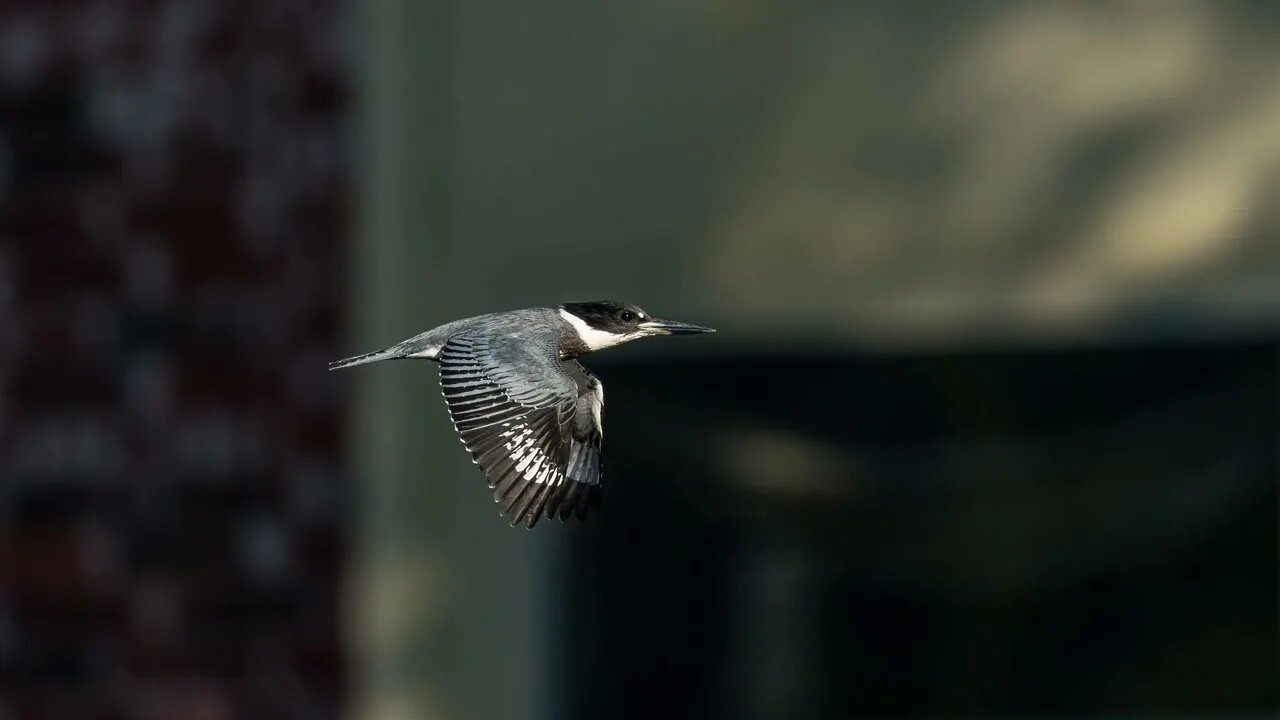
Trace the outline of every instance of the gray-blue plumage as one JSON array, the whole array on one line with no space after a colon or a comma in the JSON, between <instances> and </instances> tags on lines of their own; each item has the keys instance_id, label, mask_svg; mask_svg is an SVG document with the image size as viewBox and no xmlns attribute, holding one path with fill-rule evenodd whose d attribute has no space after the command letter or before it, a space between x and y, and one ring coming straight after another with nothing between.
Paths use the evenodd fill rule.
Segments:
<instances>
[{"instance_id":1,"label":"gray-blue plumage","mask_svg":"<svg viewBox=\"0 0 1280 720\"><path fill-rule=\"evenodd\" d=\"M638 307L609 300L489 314L448 323L382 350L331 363L330 370L390 359L428 359L439 363L442 393L458 435L494 491L494 497L513 526L522 523L531 529L541 517L584 518L589 508L600 503L603 386L576 358L587 353L647 336L712 332L709 328L653 318Z\"/></svg>"}]
</instances>

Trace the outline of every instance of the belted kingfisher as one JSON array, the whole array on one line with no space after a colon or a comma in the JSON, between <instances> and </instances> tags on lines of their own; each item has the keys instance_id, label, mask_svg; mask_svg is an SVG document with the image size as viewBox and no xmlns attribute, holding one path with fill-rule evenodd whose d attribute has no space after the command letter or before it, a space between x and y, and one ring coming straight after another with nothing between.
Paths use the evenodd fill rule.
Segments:
<instances>
[{"instance_id":1,"label":"belted kingfisher","mask_svg":"<svg viewBox=\"0 0 1280 720\"><path fill-rule=\"evenodd\" d=\"M635 305L612 301L591 301L489 314L450 322L384 349L330 363L330 371L389 359L427 359L439 363L441 388L455 429L514 527L522 522L531 529L543 515L564 520L574 513L581 520L600 500L603 387L597 378L576 359L584 354L645 337L715 332L711 328L655 318Z\"/></svg>"}]
</instances>

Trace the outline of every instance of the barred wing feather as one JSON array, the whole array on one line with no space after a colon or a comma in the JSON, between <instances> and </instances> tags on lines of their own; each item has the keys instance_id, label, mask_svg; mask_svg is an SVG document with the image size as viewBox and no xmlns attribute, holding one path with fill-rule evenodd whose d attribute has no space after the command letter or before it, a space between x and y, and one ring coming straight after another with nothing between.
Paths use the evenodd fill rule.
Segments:
<instances>
[{"instance_id":1,"label":"barred wing feather","mask_svg":"<svg viewBox=\"0 0 1280 720\"><path fill-rule=\"evenodd\" d=\"M454 425L465 447L483 472L505 517L515 526L522 522L531 529L543 515L567 517L572 511L582 518L593 497L598 497L599 443L580 442L576 428L581 399L579 382L552 350L544 353L505 337L462 336L449 339L439 354L442 391ZM577 478L592 479L597 490L585 493L579 486L590 485Z\"/></svg>"}]
</instances>

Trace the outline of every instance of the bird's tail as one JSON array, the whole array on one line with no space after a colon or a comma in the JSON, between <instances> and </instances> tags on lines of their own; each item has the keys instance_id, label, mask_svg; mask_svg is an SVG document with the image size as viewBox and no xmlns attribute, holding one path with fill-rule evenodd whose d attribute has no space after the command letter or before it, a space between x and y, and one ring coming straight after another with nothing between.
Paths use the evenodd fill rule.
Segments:
<instances>
[{"instance_id":1,"label":"bird's tail","mask_svg":"<svg viewBox=\"0 0 1280 720\"><path fill-rule=\"evenodd\" d=\"M393 347L331 362L328 367L329 371L337 370L359 365L385 360L405 357L401 349L397 347Z\"/></svg>"}]
</instances>

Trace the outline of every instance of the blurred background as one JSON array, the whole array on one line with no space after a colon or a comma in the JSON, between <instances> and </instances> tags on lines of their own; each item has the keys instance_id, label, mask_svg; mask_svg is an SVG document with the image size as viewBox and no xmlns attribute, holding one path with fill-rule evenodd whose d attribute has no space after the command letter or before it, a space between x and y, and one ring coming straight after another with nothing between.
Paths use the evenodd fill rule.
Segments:
<instances>
[{"instance_id":1,"label":"blurred background","mask_svg":"<svg viewBox=\"0 0 1280 720\"><path fill-rule=\"evenodd\" d=\"M379 0L0 0L0 719L515 718L1071 717L1274 718L1280 709L1277 568L1280 444L1280 6L1268 1L932 2ZM508 529L450 428L431 364L392 363L329 375L326 361L387 345L449 319L496 310L604 297L634 301L656 314L718 327L719 335L642 343L588 359L608 388L605 505L585 523Z\"/></svg>"}]
</instances>

